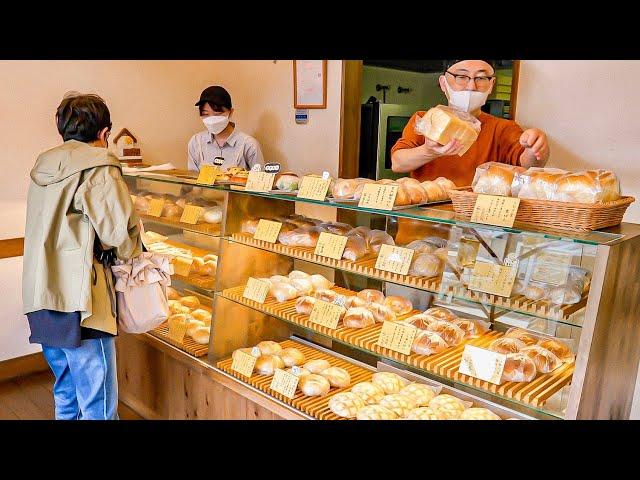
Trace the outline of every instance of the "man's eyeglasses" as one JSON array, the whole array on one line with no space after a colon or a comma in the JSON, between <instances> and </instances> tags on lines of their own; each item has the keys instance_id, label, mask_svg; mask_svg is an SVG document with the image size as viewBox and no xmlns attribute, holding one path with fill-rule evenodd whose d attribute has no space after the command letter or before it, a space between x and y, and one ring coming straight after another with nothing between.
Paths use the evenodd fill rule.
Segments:
<instances>
[{"instance_id":1,"label":"man's eyeglasses","mask_svg":"<svg viewBox=\"0 0 640 480\"><path fill-rule=\"evenodd\" d=\"M463 87L466 86L473 79L476 86L480 88L484 88L489 86L491 80L495 76L484 76L470 77L466 75L456 74L446 71L444 72L453 76L455 81L456 85Z\"/></svg>"}]
</instances>

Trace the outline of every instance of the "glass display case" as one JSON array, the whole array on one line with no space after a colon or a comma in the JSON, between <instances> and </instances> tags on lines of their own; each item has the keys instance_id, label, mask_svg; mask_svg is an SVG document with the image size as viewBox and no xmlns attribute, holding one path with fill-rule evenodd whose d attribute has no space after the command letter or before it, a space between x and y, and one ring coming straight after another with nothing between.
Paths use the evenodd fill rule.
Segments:
<instances>
[{"instance_id":1,"label":"glass display case","mask_svg":"<svg viewBox=\"0 0 640 480\"><path fill-rule=\"evenodd\" d=\"M376 372L391 371L495 412L502 418L574 419L579 418L628 418L640 354L630 340L639 339L638 316L639 227L629 224L599 232L575 233L497 227L458 220L449 204L386 211L361 208L357 204L303 199L283 192L255 193L234 185L198 186L192 175L183 171L164 174L125 175L136 209L143 219L147 249L174 256L171 314L190 318L182 329L167 322L149 334L184 351L232 379L301 413L304 418L339 419L329 401L339 393L348 392L357 382L370 382ZM234 352L241 349L259 358L289 348L295 348L305 360L324 359L349 373L348 386L336 380L322 396L307 396L299 391L291 398L270 389L274 369L304 364L287 358L267 364L260 358L250 378L232 368ZM469 346L505 355L502 378L485 380L460 371L461 362L468 360ZM348 236L344 254L334 259L314 253L321 232ZM382 331L388 332L389 323L401 323L411 335L410 350L380 345ZM378 255L392 244L411 251L407 275L398 267L380 265ZM343 307L337 326L311 319L311 312L318 299ZM253 238L260 218L282 223L275 242ZM266 281L268 292L263 303L247 297L245 289L250 278Z\"/></svg>"}]
</instances>

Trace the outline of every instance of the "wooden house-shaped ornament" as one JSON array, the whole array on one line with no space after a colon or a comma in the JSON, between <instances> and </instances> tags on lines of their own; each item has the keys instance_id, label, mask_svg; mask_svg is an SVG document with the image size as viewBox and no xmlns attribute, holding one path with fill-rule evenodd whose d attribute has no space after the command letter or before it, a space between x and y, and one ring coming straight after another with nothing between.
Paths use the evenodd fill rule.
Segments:
<instances>
[{"instance_id":1,"label":"wooden house-shaped ornament","mask_svg":"<svg viewBox=\"0 0 640 480\"><path fill-rule=\"evenodd\" d=\"M124 128L114 137L114 142L117 148L117 155L120 161L129 165L142 164L142 158L140 149L137 145L137 139L128 129Z\"/></svg>"}]
</instances>

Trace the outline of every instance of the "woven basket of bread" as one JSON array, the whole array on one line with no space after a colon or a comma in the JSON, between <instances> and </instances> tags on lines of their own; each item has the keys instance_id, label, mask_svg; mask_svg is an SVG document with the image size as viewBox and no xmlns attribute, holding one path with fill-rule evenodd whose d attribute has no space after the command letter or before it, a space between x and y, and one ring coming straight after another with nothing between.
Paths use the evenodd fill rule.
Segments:
<instances>
[{"instance_id":1,"label":"woven basket of bread","mask_svg":"<svg viewBox=\"0 0 640 480\"><path fill-rule=\"evenodd\" d=\"M532 199L521 199L515 221L517 225L524 226L542 227L549 229L586 232L619 225L628 206L635 201L635 197L623 196L617 200L609 202L591 204ZM473 212L478 194L473 192L470 186L448 190L456 214L466 220L470 220Z\"/></svg>"}]
</instances>

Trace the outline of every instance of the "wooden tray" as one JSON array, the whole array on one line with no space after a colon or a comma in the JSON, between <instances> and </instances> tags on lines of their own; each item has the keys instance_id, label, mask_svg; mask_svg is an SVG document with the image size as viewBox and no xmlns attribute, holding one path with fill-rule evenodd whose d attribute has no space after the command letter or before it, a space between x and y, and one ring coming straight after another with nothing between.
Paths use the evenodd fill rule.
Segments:
<instances>
[{"instance_id":1,"label":"wooden tray","mask_svg":"<svg viewBox=\"0 0 640 480\"><path fill-rule=\"evenodd\" d=\"M279 342L283 348L295 347L305 355L306 360L319 359L325 359L333 366L343 368L349 372L351 379L351 386L344 388L332 388L325 397L307 397L298 390L292 400L274 391L269 388L273 377L255 374L248 378L231 369L232 359L228 358L217 363L217 368L254 387L303 412L320 420L344 420L329 410L328 403L329 399L337 393L349 391L354 384L370 380L374 372L370 371L341 359L332 356L306 345L290 340Z\"/></svg>"},{"instance_id":2,"label":"wooden tray","mask_svg":"<svg viewBox=\"0 0 640 480\"><path fill-rule=\"evenodd\" d=\"M186 335L185 336L182 343L176 341L169 337L169 330L168 323L165 322L149 332L152 335L196 357L201 357L206 355L209 348L209 344L199 344L190 337ZM212 309L208 304L201 303L200 308L204 309L212 313ZM194 292L184 291L185 295L197 295L201 300L207 300Z\"/></svg>"},{"instance_id":3,"label":"wooden tray","mask_svg":"<svg viewBox=\"0 0 640 480\"><path fill-rule=\"evenodd\" d=\"M384 271L375 268L377 257L373 256L366 257L357 261L343 260L336 260L316 255L313 247L294 247L257 240L249 233L237 233L232 235L232 240L236 242L322 265L371 277L436 293L452 294L459 298L514 310L554 320L561 320L568 321L571 315L585 306L588 296L584 295L580 302L576 304L563 306L553 305L546 301L531 301L520 295L515 295L509 298L469 290L463 286L449 287L445 292L441 292L441 283L438 277L427 278L409 275L405 276Z\"/></svg>"},{"instance_id":4,"label":"wooden tray","mask_svg":"<svg viewBox=\"0 0 640 480\"><path fill-rule=\"evenodd\" d=\"M499 386L459 374L458 370L465 345L487 346L490 342L502 336L501 333L491 331L480 337L468 340L462 344L448 349L438 354L429 356L414 354L406 355L377 346L377 341L380 335L381 323L362 329L345 328L341 323L335 331L310 322L308 315L297 314L295 307L296 299L279 303L271 296L262 304L243 298L244 286L223 290L222 296L270 315L292 322L340 341L443 377L479 388L536 407L543 406L546 400L571 381L573 370L573 364L564 364L553 372L540 375L531 382L506 382ZM355 292L336 286L333 290L342 295L355 295ZM417 312L412 312L400 318L405 318Z\"/></svg>"},{"instance_id":5,"label":"wooden tray","mask_svg":"<svg viewBox=\"0 0 640 480\"><path fill-rule=\"evenodd\" d=\"M155 217L144 214L140 214L140 217L144 220L161 224L172 227L177 228L200 232L209 235L219 235L221 230L220 224L211 224L204 222L200 222L196 224L191 224L183 223L178 220L165 217Z\"/></svg>"},{"instance_id":6,"label":"wooden tray","mask_svg":"<svg viewBox=\"0 0 640 480\"><path fill-rule=\"evenodd\" d=\"M599 204L589 204L531 199L521 199L516 218L516 224L524 227L529 226L540 228L550 228L560 230L586 232L619 225L628 206L635 201L635 197L625 196L616 201ZM473 192L470 187L464 187L449 190L449 194L452 200L454 210L458 216L470 221L478 194Z\"/></svg>"}]
</instances>

